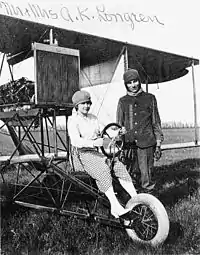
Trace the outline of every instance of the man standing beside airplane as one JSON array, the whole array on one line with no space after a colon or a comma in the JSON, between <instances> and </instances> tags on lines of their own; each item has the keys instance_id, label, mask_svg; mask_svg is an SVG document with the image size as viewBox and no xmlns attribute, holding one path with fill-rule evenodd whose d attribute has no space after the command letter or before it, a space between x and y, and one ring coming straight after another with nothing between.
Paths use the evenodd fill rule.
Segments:
<instances>
[{"instance_id":1,"label":"man standing beside airplane","mask_svg":"<svg viewBox=\"0 0 200 255\"><path fill-rule=\"evenodd\" d=\"M152 170L154 162L154 159L159 160L161 156L161 144L164 139L163 133L161 127L161 122L158 110L157 103L155 96L142 90L140 77L138 71L134 69L128 69L123 76L124 83L127 91L127 94L119 99L117 110L117 123L121 125L125 132L124 137L124 154L121 155L121 160L125 163L130 174L134 176L136 172L134 168L137 164L141 178L140 179L140 184L143 192L148 192L154 189L155 185L152 181Z\"/></svg>"}]
</instances>

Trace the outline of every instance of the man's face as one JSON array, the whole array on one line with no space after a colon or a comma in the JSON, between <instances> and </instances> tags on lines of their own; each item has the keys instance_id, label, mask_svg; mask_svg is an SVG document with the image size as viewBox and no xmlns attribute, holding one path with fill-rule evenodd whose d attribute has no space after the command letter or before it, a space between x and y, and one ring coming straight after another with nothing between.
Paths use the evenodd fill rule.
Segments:
<instances>
[{"instance_id":1,"label":"man's face","mask_svg":"<svg viewBox=\"0 0 200 255\"><path fill-rule=\"evenodd\" d=\"M136 93L140 90L141 86L140 83L138 79L135 79L127 83L126 82L127 89L131 92Z\"/></svg>"}]
</instances>

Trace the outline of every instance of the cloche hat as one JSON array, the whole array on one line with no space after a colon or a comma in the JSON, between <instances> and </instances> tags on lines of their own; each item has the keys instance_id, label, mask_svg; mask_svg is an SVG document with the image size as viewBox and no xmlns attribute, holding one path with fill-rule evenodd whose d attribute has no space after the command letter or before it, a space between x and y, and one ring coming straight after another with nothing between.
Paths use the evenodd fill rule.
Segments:
<instances>
[{"instance_id":1,"label":"cloche hat","mask_svg":"<svg viewBox=\"0 0 200 255\"><path fill-rule=\"evenodd\" d=\"M92 104L90 94L86 91L80 90L82 91L76 91L72 97L72 101L74 105L75 106L76 106L81 103L87 102L91 102Z\"/></svg>"}]
</instances>

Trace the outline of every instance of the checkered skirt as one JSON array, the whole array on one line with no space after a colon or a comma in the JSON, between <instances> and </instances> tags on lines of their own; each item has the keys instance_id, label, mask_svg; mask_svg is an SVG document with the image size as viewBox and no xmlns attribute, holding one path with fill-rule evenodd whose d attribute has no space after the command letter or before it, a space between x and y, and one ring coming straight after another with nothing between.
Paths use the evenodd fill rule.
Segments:
<instances>
[{"instance_id":1,"label":"checkered skirt","mask_svg":"<svg viewBox=\"0 0 200 255\"><path fill-rule=\"evenodd\" d=\"M75 171L83 171L87 173L93 178L94 178L98 187L101 192L105 193L109 188L112 184L112 179L111 170L108 164L107 163L107 158L101 153L94 149L80 149L73 147L71 151L72 155L72 160L73 166ZM131 182L132 180L129 174L126 169L125 165L123 165L120 161L116 159L115 161L113 170L116 177L122 179L126 181Z\"/></svg>"}]
</instances>

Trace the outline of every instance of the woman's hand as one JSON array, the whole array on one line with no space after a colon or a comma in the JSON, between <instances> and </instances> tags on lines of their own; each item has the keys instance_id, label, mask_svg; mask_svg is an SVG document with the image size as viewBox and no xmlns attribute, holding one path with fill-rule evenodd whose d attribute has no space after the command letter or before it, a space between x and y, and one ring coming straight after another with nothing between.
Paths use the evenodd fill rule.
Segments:
<instances>
[{"instance_id":1,"label":"woman's hand","mask_svg":"<svg viewBox=\"0 0 200 255\"><path fill-rule=\"evenodd\" d=\"M95 147L99 147L103 146L103 140L105 139L101 138L96 138L98 139L94 140L93 145Z\"/></svg>"}]
</instances>

